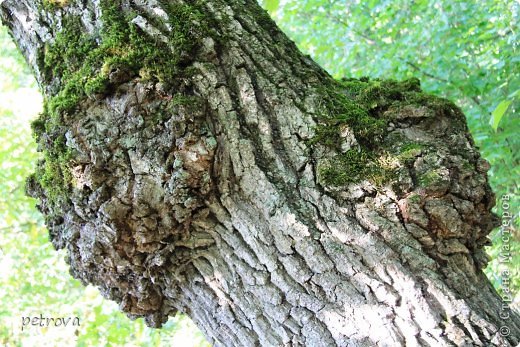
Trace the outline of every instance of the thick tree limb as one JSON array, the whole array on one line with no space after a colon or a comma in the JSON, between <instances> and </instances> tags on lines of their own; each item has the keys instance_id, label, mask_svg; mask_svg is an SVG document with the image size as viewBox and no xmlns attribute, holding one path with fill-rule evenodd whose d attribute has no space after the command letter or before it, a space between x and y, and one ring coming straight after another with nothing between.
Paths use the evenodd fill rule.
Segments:
<instances>
[{"instance_id":1,"label":"thick tree limb","mask_svg":"<svg viewBox=\"0 0 520 347\"><path fill-rule=\"evenodd\" d=\"M487 260L482 248L497 219L489 212L495 201L486 179L487 165L475 149L460 110L449 102L421 94L417 82L349 81L339 84L305 56L276 27L255 2L228 0L205 2L181 1L126 1L115 2L120 17L103 1L71 1L62 8L30 0L1 2L1 15L38 78L47 99L46 113L35 127L40 147L47 156L28 186L29 193L39 198L55 247L68 249L72 275L97 287L131 317L145 317L149 325L158 327L177 310L189 314L214 345L237 346L269 345L316 346L473 346L512 346L518 343L520 324L516 311L506 320L500 317L502 301L481 271ZM503 337L498 328L506 325L512 333ZM382 172L391 172L390 179L377 179ZM78 40L75 48L67 44L72 36Z\"/></svg>"}]
</instances>

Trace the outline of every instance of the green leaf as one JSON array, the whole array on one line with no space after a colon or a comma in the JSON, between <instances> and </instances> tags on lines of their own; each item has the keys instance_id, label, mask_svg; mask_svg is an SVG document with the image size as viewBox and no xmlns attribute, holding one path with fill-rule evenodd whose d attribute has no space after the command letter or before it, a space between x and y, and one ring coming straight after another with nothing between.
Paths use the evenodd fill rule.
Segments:
<instances>
[{"instance_id":1,"label":"green leaf","mask_svg":"<svg viewBox=\"0 0 520 347\"><path fill-rule=\"evenodd\" d=\"M277 10L279 6L279 0L266 0L265 3L265 8L271 13Z\"/></svg>"},{"instance_id":2,"label":"green leaf","mask_svg":"<svg viewBox=\"0 0 520 347\"><path fill-rule=\"evenodd\" d=\"M498 127L499 124L504 115L512 101L510 100L502 100L498 105L492 113L491 119L490 120L490 124L492 128L496 131L497 131Z\"/></svg>"}]
</instances>

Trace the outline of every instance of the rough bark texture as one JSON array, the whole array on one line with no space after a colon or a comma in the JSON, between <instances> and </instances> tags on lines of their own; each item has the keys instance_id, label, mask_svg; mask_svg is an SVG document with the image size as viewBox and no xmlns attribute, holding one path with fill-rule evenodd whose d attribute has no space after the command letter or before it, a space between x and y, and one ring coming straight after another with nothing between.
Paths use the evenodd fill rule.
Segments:
<instances>
[{"instance_id":1,"label":"rough bark texture","mask_svg":"<svg viewBox=\"0 0 520 347\"><path fill-rule=\"evenodd\" d=\"M460 111L447 101L422 95L415 81L405 83L357 81L336 82L294 46L253 1L221 0L202 2L124 0L116 4L136 33L170 55L176 70L165 80L146 74L146 66L128 68L122 64L107 70L94 64L89 75L102 73L103 88L76 95L72 107L55 106L58 99L71 96L64 72L49 65L50 57L68 18L81 18L75 28L101 46L110 25L99 0L55 1L1 0L1 15L33 69L47 99L48 115L35 125L40 148L46 155L37 174L28 181L28 191L39 199L55 248L67 248L72 276L98 286L102 294L118 303L130 317L144 317L149 325L158 327L179 310L189 315L204 332L211 343L220 346L515 346L520 340L520 320L514 311L507 320L500 317L502 301L480 269L488 262L482 248L497 219L489 212L495 201L486 179L487 165L475 149ZM338 99L363 106L371 120L384 119L384 133L366 131L371 125L356 120L331 122L338 110ZM197 9L197 17L183 17L184 25L173 22L183 9ZM389 177L378 180L364 166L375 166ZM65 60L74 55L65 44L62 53ZM182 44L170 44L183 31ZM509 336L499 333L502 326L510 328Z\"/></svg>"}]
</instances>

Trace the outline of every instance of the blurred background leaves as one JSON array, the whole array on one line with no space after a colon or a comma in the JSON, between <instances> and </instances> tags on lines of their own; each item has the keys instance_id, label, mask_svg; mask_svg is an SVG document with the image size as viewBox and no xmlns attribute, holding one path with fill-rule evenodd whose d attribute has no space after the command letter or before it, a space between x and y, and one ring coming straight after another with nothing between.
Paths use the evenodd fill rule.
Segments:
<instances>
[{"instance_id":1,"label":"blurred background leaves","mask_svg":"<svg viewBox=\"0 0 520 347\"><path fill-rule=\"evenodd\" d=\"M500 272L507 270L511 273L509 287L517 294L520 287L520 259L518 194L520 127L518 113L520 101L519 2L499 0L463 1L345 0L264 0L262 4L286 33L295 41L300 48L323 66L335 77L360 77L364 76L399 79L418 77L426 91L454 100L465 112L471 132L484 157L491 163L490 182L499 200L508 194L511 198L507 211L513 215L512 240L504 242L497 228L492 235L493 245L487 249L493 259L485 272L500 292L506 287ZM131 321L119 312L116 304L103 299L93 287L85 288L69 275L63 252L53 251L40 215L35 208L35 202L24 195L24 180L33 170L38 156L30 132L30 122L41 109L41 97L29 70L4 28L0 29L0 222L0 346L30 346L41 344L48 346L74 345L81 346L206 346L204 338L187 318L179 316L170 319L162 330L146 328L141 320ZM78 316L82 322L79 328L31 328L21 331L21 316L39 316L40 312L49 317ZM505 254L508 246L511 262L500 262L500 256ZM499 216L503 215L502 205L498 204L496 211Z\"/></svg>"}]
</instances>

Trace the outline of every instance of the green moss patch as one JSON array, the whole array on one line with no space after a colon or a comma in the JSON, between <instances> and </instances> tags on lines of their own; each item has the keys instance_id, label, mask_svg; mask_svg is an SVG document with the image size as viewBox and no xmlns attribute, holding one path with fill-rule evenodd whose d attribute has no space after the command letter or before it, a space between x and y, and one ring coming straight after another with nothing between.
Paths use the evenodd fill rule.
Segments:
<instances>
[{"instance_id":1,"label":"green moss patch","mask_svg":"<svg viewBox=\"0 0 520 347\"><path fill-rule=\"evenodd\" d=\"M53 10L67 6L69 2L69 0L43 0L42 4L44 9L49 10Z\"/></svg>"},{"instance_id":2,"label":"green moss patch","mask_svg":"<svg viewBox=\"0 0 520 347\"><path fill-rule=\"evenodd\" d=\"M360 146L360 150L350 150L345 153L337 155L319 170L320 181L327 185L343 185L357 182L363 179L368 179L374 183L380 184L386 182L388 177L393 177L394 172L381 164L380 157L386 153L381 150L390 118L384 115L384 111L393 105L404 102L412 95L420 93L420 85L418 79L413 79L401 82L390 80L371 80L367 78L360 79L343 79L323 91L325 106L329 113L319 117L314 136L309 143L313 145L321 144L341 152L340 146L342 142L340 131L346 124L352 130Z\"/></svg>"},{"instance_id":3,"label":"green moss patch","mask_svg":"<svg viewBox=\"0 0 520 347\"><path fill-rule=\"evenodd\" d=\"M352 149L331 159L321 162L318 168L318 178L321 182L325 182L329 185L337 186L351 183L355 183L366 179L377 185L383 184L395 177L395 172L390 168L383 165L373 153L362 149Z\"/></svg>"},{"instance_id":4,"label":"green moss patch","mask_svg":"<svg viewBox=\"0 0 520 347\"><path fill-rule=\"evenodd\" d=\"M311 140L311 144L323 143L327 145L341 143L338 129L342 125L348 125L353 131L358 141L367 149L372 149L378 145L384 137L388 124L389 118L383 116L383 111L387 109L392 105L404 101L412 94L420 93L419 80L413 79L400 82L389 80L370 80L366 78L360 79L343 79L323 90L324 102L329 114L320 115L315 137Z\"/></svg>"},{"instance_id":5,"label":"green moss patch","mask_svg":"<svg viewBox=\"0 0 520 347\"><path fill-rule=\"evenodd\" d=\"M441 116L449 118L454 130L465 130L465 116L453 103L445 99L423 93L418 79L413 78L405 81L385 80L364 78L358 79L349 78L337 81L322 90L324 108L329 112L319 116L314 136L309 142L310 146L322 145L330 148L338 153L333 159L327 159L319 170L320 181L326 185L344 185L366 179L375 184L386 183L395 173L395 165L382 165L390 157L403 164L413 159L427 149L423 144L407 141L401 144L387 138L390 121L398 122L405 118L420 119ZM352 129L361 150L352 150L342 154L342 143L341 130L346 127Z\"/></svg>"},{"instance_id":6,"label":"green moss patch","mask_svg":"<svg viewBox=\"0 0 520 347\"><path fill-rule=\"evenodd\" d=\"M427 147L423 144L415 142L406 142L401 146L399 147L398 152L397 154L396 152L396 157L399 161L404 162L406 162L412 160L421 154L426 148Z\"/></svg>"},{"instance_id":7,"label":"green moss patch","mask_svg":"<svg viewBox=\"0 0 520 347\"><path fill-rule=\"evenodd\" d=\"M195 5L183 5L167 3L165 7L169 13L171 30L168 45L145 34L130 21L139 14L122 12L118 1L101 1L103 27L98 35L92 36L85 33L79 18L74 16L64 18L62 30L58 33L54 42L46 47L43 59L44 75L48 82L55 80L60 82L59 92L48 100L50 115L56 117L74 108L82 98L95 94L101 94L110 91L111 74L119 74L118 82L125 77L129 78L139 75L141 69L146 68L146 78L156 80L168 84L174 83L175 78L182 75L182 59L191 53L199 39L203 37L207 31L201 10Z\"/></svg>"}]
</instances>

